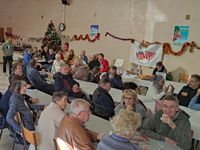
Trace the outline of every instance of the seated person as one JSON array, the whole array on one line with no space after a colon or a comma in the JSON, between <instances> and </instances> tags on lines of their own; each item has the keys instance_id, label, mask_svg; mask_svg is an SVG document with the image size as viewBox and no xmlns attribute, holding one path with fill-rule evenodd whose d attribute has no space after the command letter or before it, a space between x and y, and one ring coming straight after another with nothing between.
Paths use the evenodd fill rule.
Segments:
<instances>
[{"instance_id":1,"label":"seated person","mask_svg":"<svg viewBox=\"0 0 200 150\"><path fill-rule=\"evenodd\" d=\"M60 71L55 74L54 73L53 79L54 77L54 85L55 91L63 91L67 93L68 94L68 98L72 100L74 98L85 98L85 95L81 90L79 86L79 83L75 81L72 75L71 70L71 66L68 64L62 64L60 67Z\"/></svg>"},{"instance_id":2,"label":"seated person","mask_svg":"<svg viewBox=\"0 0 200 150\"><path fill-rule=\"evenodd\" d=\"M72 48L69 52L69 56L68 54L66 58L66 63L71 64L69 65L73 65L75 58L76 60L76 55L74 54L74 50Z\"/></svg>"},{"instance_id":3,"label":"seated person","mask_svg":"<svg viewBox=\"0 0 200 150\"><path fill-rule=\"evenodd\" d=\"M160 72L167 73L167 70L161 61L156 63L156 67L153 71L152 75L156 75L156 72Z\"/></svg>"},{"instance_id":4,"label":"seated person","mask_svg":"<svg viewBox=\"0 0 200 150\"><path fill-rule=\"evenodd\" d=\"M53 85L52 85L48 83L42 78L40 74L36 68L36 61L37 60L33 59L29 62L29 64L27 68L27 75L30 82L33 87L39 90L48 94L52 95L53 91L54 93L54 89Z\"/></svg>"},{"instance_id":5,"label":"seated person","mask_svg":"<svg viewBox=\"0 0 200 150\"><path fill-rule=\"evenodd\" d=\"M143 124L140 130L141 133L151 138L164 141L170 144L176 144L181 148L184 150L189 150L191 146L191 126L189 120L189 115L179 108L179 103L177 98L173 96L166 96L163 100L163 106L162 111L157 111L152 117L148 118L146 118L143 122Z\"/></svg>"},{"instance_id":6,"label":"seated person","mask_svg":"<svg viewBox=\"0 0 200 150\"><path fill-rule=\"evenodd\" d=\"M56 138L57 143L60 150L86 150L93 150L97 149L93 146L93 142L97 142L102 136L102 134L99 134L89 130L85 128L85 122L86 124L89 120L91 113L90 108L90 104L86 101L82 99L74 99L76 100L72 101L70 108L71 112L69 115L70 116L65 115L61 122L59 127L57 131Z\"/></svg>"},{"instance_id":7,"label":"seated person","mask_svg":"<svg viewBox=\"0 0 200 150\"><path fill-rule=\"evenodd\" d=\"M184 86L181 90L177 96L177 97L179 100L180 105L187 107L188 107L189 104L192 98L196 95L197 91L200 87L200 75L196 74L192 74L194 75L190 75L192 76L190 77L188 85ZM197 103L200 103L200 100L198 100Z\"/></svg>"},{"instance_id":8,"label":"seated person","mask_svg":"<svg viewBox=\"0 0 200 150\"><path fill-rule=\"evenodd\" d=\"M100 79L100 68L96 66L97 67L95 67L91 70L90 70L88 74L88 78L87 81L95 83L98 83Z\"/></svg>"},{"instance_id":9,"label":"seated person","mask_svg":"<svg viewBox=\"0 0 200 150\"><path fill-rule=\"evenodd\" d=\"M100 142L97 147L98 150L141 150L141 149L138 145L131 142L135 133L139 127L140 127L141 123L140 115L130 110L122 110L112 118L111 123L115 133L112 133L114 134L104 136Z\"/></svg>"},{"instance_id":10,"label":"seated person","mask_svg":"<svg viewBox=\"0 0 200 150\"><path fill-rule=\"evenodd\" d=\"M50 72L52 67L52 65L55 59L55 55L56 55L54 51L52 50L54 49L49 49L49 53L47 53L45 58L46 60L46 64L43 65L43 69L44 68Z\"/></svg>"},{"instance_id":11,"label":"seated person","mask_svg":"<svg viewBox=\"0 0 200 150\"><path fill-rule=\"evenodd\" d=\"M108 72L109 70L109 64L108 60L104 58L104 54L103 53L99 53L98 55L98 59L100 63L100 73Z\"/></svg>"},{"instance_id":12,"label":"seated person","mask_svg":"<svg viewBox=\"0 0 200 150\"><path fill-rule=\"evenodd\" d=\"M23 62L24 66L27 66L28 65L30 60L31 60L31 49L25 49L24 51L23 58Z\"/></svg>"},{"instance_id":13,"label":"seated person","mask_svg":"<svg viewBox=\"0 0 200 150\"><path fill-rule=\"evenodd\" d=\"M199 110L200 110L200 90L199 88L196 94L191 100L188 106L190 109Z\"/></svg>"},{"instance_id":14,"label":"seated person","mask_svg":"<svg viewBox=\"0 0 200 150\"><path fill-rule=\"evenodd\" d=\"M115 111L116 114L120 112L121 109L126 109L129 105L132 109L132 111L133 111L140 114L142 120L146 118L147 115L146 112L145 108L141 105L138 101L137 93L133 90L129 89L125 89L123 92L122 96L123 100L122 103L116 106Z\"/></svg>"},{"instance_id":15,"label":"seated person","mask_svg":"<svg viewBox=\"0 0 200 150\"><path fill-rule=\"evenodd\" d=\"M122 78L121 76L117 74L117 67L113 66L111 67L110 67L109 72L105 73L107 74L104 74L102 78L106 78L110 79L111 87L119 89L123 89L123 85Z\"/></svg>"},{"instance_id":16,"label":"seated person","mask_svg":"<svg viewBox=\"0 0 200 150\"><path fill-rule=\"evenodd\" d=\"M99 105L104 108L106 112L104 113L107 113L107 116L105 116L102 114L98 114L98 112L95 112L99 115L106 118L109 118L115 115L114 109L115 107L114 102L111 95L109 93L109 89L110 91L111 87L109 79L105 78L102 78L99 82L99 86L94 92L92 98L93 103Z\"/></svg>"},{"instance_id":17,"label":"seated person","mask_svg":"<svg viewBox=\"0 0 200 150\"><path fill-rule=\"evenodd\" d=\"M149 88L146 95L155 100L161 100L166 94L166 93L168 94L169 93L173 94L174 88L172 85L166 86L168 87L164 86L165 82L163 76L159 75L156 75L153 80L153 83Z\"/></svg>"},{"instance_id":18,"label":"seated person","mask_svg":"<svg viewBox=\"0 0 200 150\"><path fill-rule=\"evenodd\" d=\"M65 61L61 60L60 54L56 54L55 57L55 59L52 66L51 70L51 74L56 74L54 73L59 72L60 68L60 65L65 63L63 62Z\"/></svg>"},{"instance_id":19,"label":"seated person","mask_svg":"<svg viewBox=\"0 0 200 150\"><path fill-rule=\"evenodd\" d=\"M20 137L21 132L22 134L22 130L19 124L16 122L15 117L16 113L18 112L20 113L23 124L27 129L31 130L31 131L35 129L34 126L33 117L34 119L33 112L32 113L31 109L43 110L44 109L44 105L34 105L26 102L24 96L23 96L26 92L26 82L24 81L15 81L13 84L13 91L9 101L9 109L6 118L6 120L13 130L19 133L18 138L20 140L21 144L23 140ZM12 130L11 131L12 133Z\"/></svg>"},{"instance_id":20,"label":"seated person","mask_svg":"<svg viewBox=\"0 0 200 150\"><path fill-rule=\"evenodd\" d=\"M139 94L138 89L137 83L136 85L134 82L125 82L123 86L124 91L126 89L130 89L134 90L137 94ZM150 110L148 109L147 108L144 104L139 98L138 101L138 102L144 107L146 111Z\"/></svg>"},{"instance_id":21,"label":"seated person","mask_svg":"<svg viewBox=\"0 0 200 150\"><path fill-rule=\"evenodd\" d=\"M65 115L65 111L67 104L67 95L66 93L61 91L62 92L54 92L52 97L52 101L44 110L41 114L40 119L39 117L38 125L36 129L36 130L40 135L40 142L37 148L39 149L37 150L54 150L54 145L53 140L55 136L57 130L59 126L61 121L66 114ZM32 144L29 148L29 150L35 149L34 148L34 146ZM48 133L49 134L44 134L44 133Z\"/></svg>"},{"instance_id":22,"label":"seated person","mask_svg":"<svg viewBox=\"0 0 200 150\"><path fill-rule=\"evenodd\" d=\"M5 93L4 93L0 102L0 110L3 116L6 117L7 113L9 109L9 101L15 86L15 84L13 84L17 81L22 80L22 77L17 74L22 74L20 73L16 73L16 75L11 75L9 78L9 82L10 86L9 84L8 88ZM39 100L35 98L33 98L25 94L23 94L24 97L27 103L33 104L38 102ZM20 68L19 70L21 70Z\"/></svg>"},{"instance_id":23,"label":"seated person","mask_svg":"<svg viewBox=\"0 0 200 150\"><path fill-rule=\"evenodd\" d=\"M91 71L94 67L100 67L100 62L99 62L96 54L93 55L89 57L89 61L88 66Z\"/></svg>"},{"instance_id":24,"label":"seated person","mask_svg":"<svg viewBox=\"0 0 200 150\"><path fill-rule=\"evenodd\" d=\"M80 80L87 81L87 77L88 77L89 70L88 66L84 65L81 59L82 58L77 58L77 60L76 58L72 67L72 73L74 78Z\"/></svg>"},{"instance_id":25,"label":"seated person","mask_svg":"<svg viewBox=\"0 0 200 150\"><path fill-rule=\"evenodd\" d=\"M88 63L88 58L85 53L86 53L85 50L82 50L79 56L79 59L80 57L82 61L86 66Z\"/></svg>"}]
</instances>

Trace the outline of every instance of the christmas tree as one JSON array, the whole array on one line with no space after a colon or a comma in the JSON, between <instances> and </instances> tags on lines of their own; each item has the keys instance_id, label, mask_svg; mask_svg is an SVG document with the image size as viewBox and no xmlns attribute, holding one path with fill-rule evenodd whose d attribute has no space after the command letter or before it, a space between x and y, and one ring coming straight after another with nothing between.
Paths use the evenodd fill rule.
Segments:
<instances>
[{"instance_id":1,"label":"christmas tree","mask_svg":"<svg viewBox=\"0 0 200 150\"><path fill-rule=\"evenodd\" d=\"M48 25L47 32L46 30L45 35L42 42L43 44L43 46L48 46L49 49L57 50L61 48L61 40L57 32L56 31L54 24L51 20L50 23Z\"/></svg>"}]
</instances>

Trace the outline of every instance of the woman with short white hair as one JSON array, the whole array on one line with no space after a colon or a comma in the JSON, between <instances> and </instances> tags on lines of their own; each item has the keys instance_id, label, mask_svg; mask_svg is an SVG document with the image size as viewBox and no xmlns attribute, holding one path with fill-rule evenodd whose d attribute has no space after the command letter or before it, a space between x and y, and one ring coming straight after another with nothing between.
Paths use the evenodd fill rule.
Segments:
<instances>
[{"instance_id":1,"label":"woman with short white hair","mask_svg":"<svg viewBox=\"0 0 200 150\"><path fill-rule=\"evenodd\" d=\"M56 54L55 57L55 59L52 66L51 73L54 74L60 70L61 63L62 64L64 64L64 61L61 60L60 54Z\"/></svg>"},{"instance_id":2,"label":"woman with short white hair","mask_svg":"<svg viewBox=\"0 0 200 150\"><path fill-rule=\"evenodd\" d=\"M114 130L114 133L110 135L104 136L100 142L97 147L97 150L139 150L141 149L138 145L134 144L130 141L133 137L137 129L140 127L141 123L140 115L139 114L134 112L128 107L128 109L126 110L121 110L116 116L115 115L111 121L111 124Z\"/></svg>"}]
</instances>

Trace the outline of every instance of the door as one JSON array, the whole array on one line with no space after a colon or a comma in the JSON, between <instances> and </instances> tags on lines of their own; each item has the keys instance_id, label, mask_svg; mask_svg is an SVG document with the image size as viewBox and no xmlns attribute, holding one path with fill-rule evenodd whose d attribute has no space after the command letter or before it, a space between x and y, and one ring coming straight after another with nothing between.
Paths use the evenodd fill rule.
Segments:
<instances>
[{"instance_id":1,"label":"door","mask_svg":"<svg viewBox=\"0 0 200 150\"><path fill-rule=\"evenodd\" d=\"M4 28L0 28L0 41L2 44L4 37Z\"/></svg>"}]
</instances>

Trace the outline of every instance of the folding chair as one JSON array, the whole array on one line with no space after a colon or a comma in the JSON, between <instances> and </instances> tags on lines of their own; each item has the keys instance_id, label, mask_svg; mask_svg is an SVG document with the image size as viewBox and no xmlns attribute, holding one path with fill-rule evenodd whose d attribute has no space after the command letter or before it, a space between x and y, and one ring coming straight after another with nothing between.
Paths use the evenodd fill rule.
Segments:
<instances>
[{"instance_id":1,"label":"folding chair","mask_svg":"<svg viewBox=\"0 0 200 150\"><path fill-rule=\"evenodd\" d=\"M0 124L1 122L0 127L0 139L1 141L1 137L3 133L3 130L8 127L8 124L6 123L6 119L0 112Z\"/></svg>"},{"instance_id":2,"label":"folding chair","mask_svg":"<svg viewBox=\"0 0 200 150\"><path fill-rule=\"evenodd\" d=\"M29 143L33 145L34 145L35 149L36 150L37 150L37 146L39 145L39 133L35 132L36 131L31 131L24 127L23 123L22 122L21 117L19 112L17 112L16 117L17 122L19 123L22 129L22 134L24 145L23 149L26 150L28 150L28 143ZM14 150L15 145L16 141L16 133L17 135L16 131L15 134L13 146L12 150Z\"/></svg>"}]
</instances>

